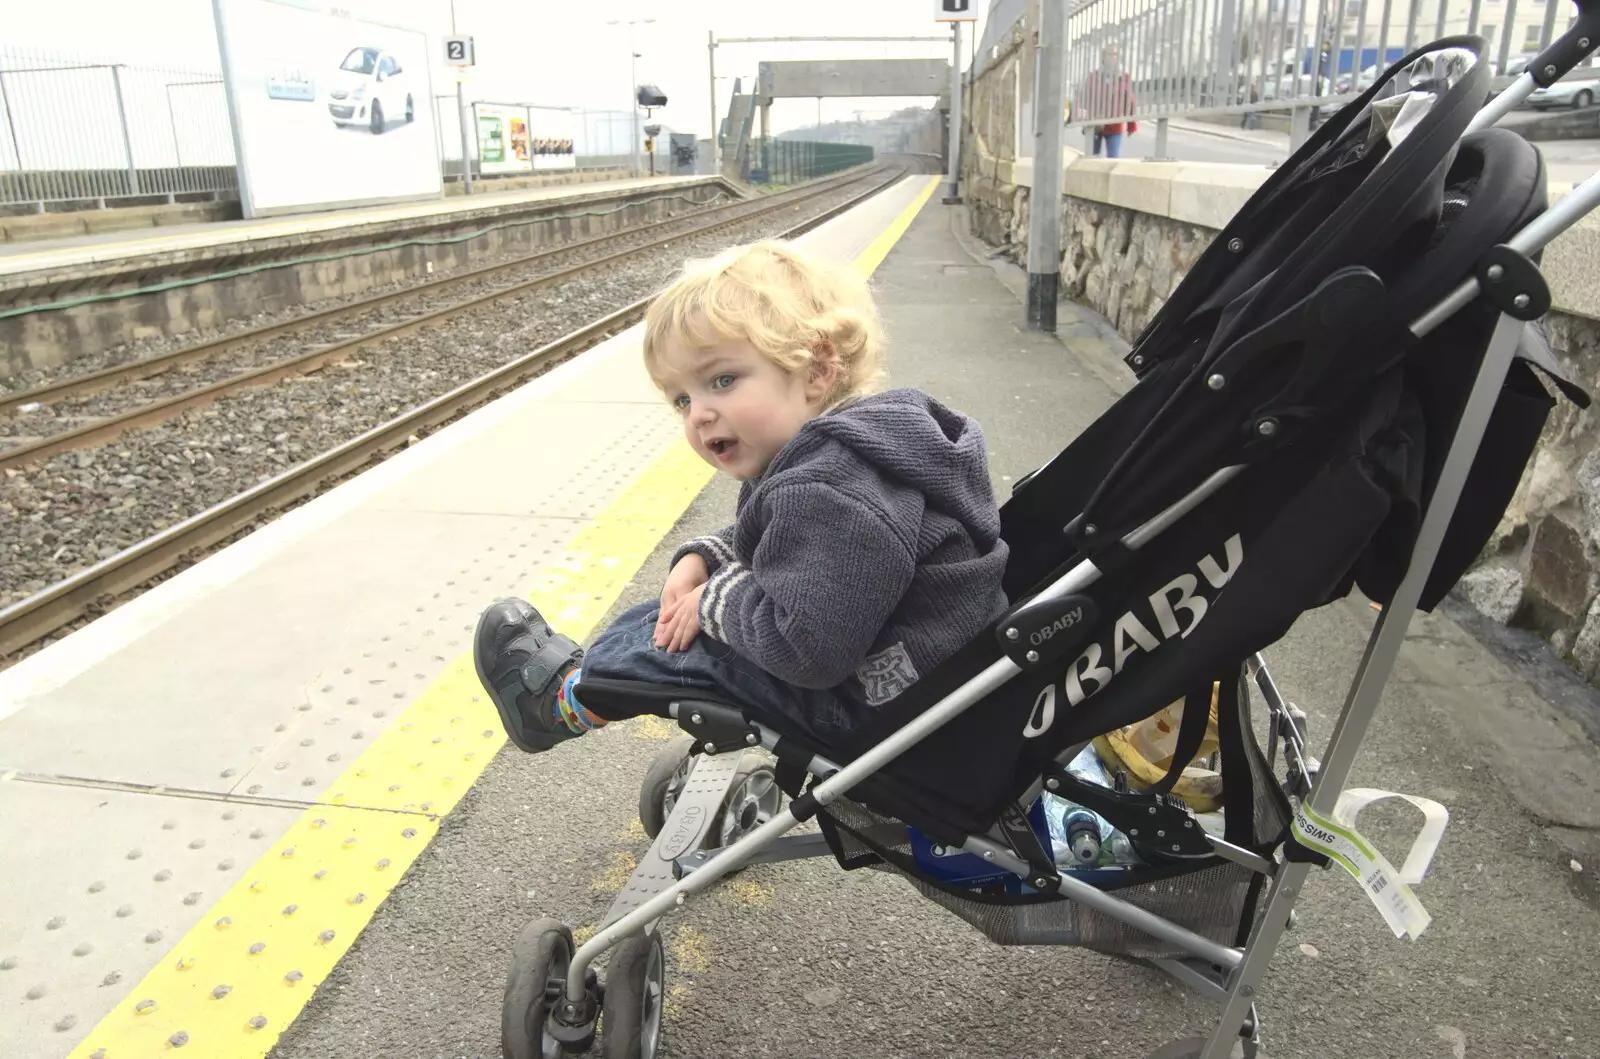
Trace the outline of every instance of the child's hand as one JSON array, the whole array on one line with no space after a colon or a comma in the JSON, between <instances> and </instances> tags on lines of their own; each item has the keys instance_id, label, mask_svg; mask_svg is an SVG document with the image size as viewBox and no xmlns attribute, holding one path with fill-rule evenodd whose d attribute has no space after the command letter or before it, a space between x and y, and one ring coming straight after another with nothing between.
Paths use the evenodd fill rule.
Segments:
<instances>
[{"instance_id":1,"label":"child's hand","mask_svg":"<svg viewBox=\"0 0 1600 1059\"><path fill-rule=\"evenodd\" d=\"M685 652L702 630L698 612L699 603L705 588L705 584L699 584L677 599L672 609L663 608L654 636L655 645L671 652Z\"/></svg>"},{"instance_id":2,"label":"child's hand","mask_svg":"<svg viewBox=\"0 0 1600 1059\"><path fill-rule=\"evenodd\" d=\"M686 593L706 583L709 578L708 567L703 557L690 551L682 557L672 569L664 585L660 598L662 615L661 619L664 623L676 608L676 604Z\"/></svg>"}]
</instances>

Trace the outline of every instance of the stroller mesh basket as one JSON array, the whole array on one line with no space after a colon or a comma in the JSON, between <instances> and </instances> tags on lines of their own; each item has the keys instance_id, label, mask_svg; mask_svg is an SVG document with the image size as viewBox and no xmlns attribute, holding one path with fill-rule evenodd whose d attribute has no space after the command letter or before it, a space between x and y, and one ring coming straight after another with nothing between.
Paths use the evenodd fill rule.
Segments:
<instances>
[{"instance_id":1,"label":"stroller mesh basket","mask_svg":"<svg viewBox=\"0 0 1600 1059\"><path fill-rule=\"evenodd\" d=\"M918 868L906 824L846 797L818 813L839 862L846 870L870 866L902 875L922 894L974 926L999 945L1075 945L1114 955L1144 958L1177 958L1188 954L1179 946L1056 893L985 893L947 883ZM1255 925L1262 877L1247 867L1215 857L1182 860L1159 860L1119 871L1114 882L1096 882L1099 889L1222 945L1242 945ZM1269 851L1281 844L1289 826L1290 807L1257 740L1251 714L1251 696L1241 673L1236 694L1220 694L1219 729L1224 733L1221 774L1233 792L1232 807L1248 811L1248 827L1235 820L1230 829L1246 848Z\"/></svg>"},{"instance_id":2,"label":"stroller mesh basket","mask_svg":"<svg viewBox=\"0 0 1600 1059\"><path fill-rule=\"evenodd\" d=\"M840 834L840 858L846 865L867 866L902 875L924 896L968 922L995 943L1005 945L1067 945L1083 947L1113 955L1143 958L1187 956L1184 949L1059 895L993 896L942 884L915 869L907 827L845 798L827 810ZM1224 862L1205 867L1173 866L1130 871L1130 880L1110 890L1120 899L1224 945L1241 944L1254 922L1249 912L1259 891L1258 876L1245 867Z\"/></svg>"}]
</instances>

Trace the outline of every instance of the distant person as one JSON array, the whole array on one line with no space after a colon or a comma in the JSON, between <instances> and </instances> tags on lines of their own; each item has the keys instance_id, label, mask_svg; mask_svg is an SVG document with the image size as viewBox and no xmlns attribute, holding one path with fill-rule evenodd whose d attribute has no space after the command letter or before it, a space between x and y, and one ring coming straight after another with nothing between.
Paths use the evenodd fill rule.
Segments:
<instances>
[{"instance_id":1,"label":"distant person","mask_svg":"<svg viewBox=\"0 0 1600 1059\"><path fill-rule=\"evenodd\" d=\"M1259 112L1253 109L1243 112L1240 125L1242 129L1255 129L1258 123ZM1248 93L1248 102L1253 105L1259 102L1259 92L1252 81Z\"/></svg>"},{"instance_id":2,"label":"distant person","mask_svg":"<svg viewBox=\"0 0 1600 1059\"><path fill-rule=\"evenodd\" d=\"M1078 92L1080 117L1086 120L1121 117L1132 114L1137 106L1129 74L1121 69L1119 49L1114 44L1101 49L1101 66L1085 79ZM1093 153L1098 158L1103 147L1107 158L1120 158L1124 135L1137 134L1137 123L1116 121L1094 126Z\"/></svg>"}]
</instances>

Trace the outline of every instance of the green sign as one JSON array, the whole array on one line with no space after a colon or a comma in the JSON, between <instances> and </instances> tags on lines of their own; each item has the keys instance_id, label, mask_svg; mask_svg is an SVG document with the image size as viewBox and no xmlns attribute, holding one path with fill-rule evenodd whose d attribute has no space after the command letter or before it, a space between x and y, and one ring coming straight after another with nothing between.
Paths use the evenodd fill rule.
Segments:
<instances>
[{"instance_id":1,"label":"green sign","mask_svg":"<svg viewBox=\"0 0 1600 1059\"><path fill-rule=\"evenodd\" d=\"M479 116L478 121L478 139L481 161L487 163L499 163L505 161L505 145L502 119L497 116Z\"/></svg>"}]
</instances>

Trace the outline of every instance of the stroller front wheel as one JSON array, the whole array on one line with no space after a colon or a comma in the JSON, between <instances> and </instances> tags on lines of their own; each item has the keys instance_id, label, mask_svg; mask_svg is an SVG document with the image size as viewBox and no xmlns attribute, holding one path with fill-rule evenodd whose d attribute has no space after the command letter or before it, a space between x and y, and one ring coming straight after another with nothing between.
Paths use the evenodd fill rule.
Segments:
<instances>
[{"instance_id":1,"label":"stroller front wheel","mask_svg":"<svg viewBox=\"0 0 1600 1059\"><path fill-rule=\"evenodd\" d=\"M693 736L685 734L674 738L656 755L641 785L638 810L641 823L647 836L652 839L658 835L665 821L669 817L693 767L694 756L690 753L696 741Z\"/></svg>"},{"instance_id":2,"label":"stroller front wheel","mask_svg":"<svg viewBox=\"0 0 1600 1059\"><path fill-rule=\"evenodd\" d=\"M723 804L717 830L721 848L726 848L777 815L781 808L782 794L772 768L756 754L747 754Z\"/></svg>"},{"instance_id":3,"label":"stroller front wheel","mask_svg":"<svg viewBox=\"0 0 1600 1059\"><path fill-rule=\"evenodd\" d=\"M546 918L533 921L525 927L514 946L512 963L504 995L502 1017L502 1059L560 1059L563 1053L546 1028L548 1009L546 987L548 982L566 978L573 951L573 938L569 928L557 920Z\"/></svg>"},{"instance_id":4,"label":"stroller front wheel","mask_svg":"<svg viewBox=\"0 0 1600 1059\"><path fill-rule=\"evenodd\" d=\"M664 996L664 956L659 928L646 935L636 935L623 942L614 953L607 970L601 1017L601 1049L603 1059L653 1059L659 1046Z\"/></svg>"}]
</instances>

